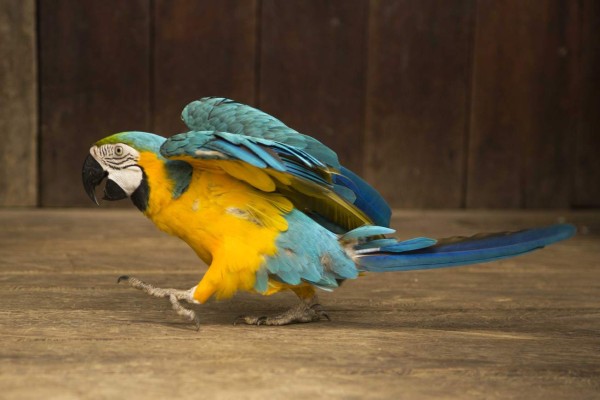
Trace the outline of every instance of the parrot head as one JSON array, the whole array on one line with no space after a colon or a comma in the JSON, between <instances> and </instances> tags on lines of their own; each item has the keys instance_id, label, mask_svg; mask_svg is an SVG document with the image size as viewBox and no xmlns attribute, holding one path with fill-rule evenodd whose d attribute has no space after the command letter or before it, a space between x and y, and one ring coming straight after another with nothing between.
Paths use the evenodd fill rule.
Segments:
<instances>
[{"instance_id":1,"label":"parrot head","mask_svg":"<svg viewBox=\"0 0 600 400\"><path fill-rule=\"evenodd\" d=\"M142 152L151 152L159 156L161 144L165 141L163 137L149 133L141 132L122 132L107 137L95 143L90 149L90 153L85 160L82 169L82 177L84 189L92 201L99 205L95 192L96 187L105 179L107 180L104 190L103 199L113 201L131 197L137 206L134 196L140 192L148 192L147 183L143 167L139 163Z\"/></svg>"}]
</instances>

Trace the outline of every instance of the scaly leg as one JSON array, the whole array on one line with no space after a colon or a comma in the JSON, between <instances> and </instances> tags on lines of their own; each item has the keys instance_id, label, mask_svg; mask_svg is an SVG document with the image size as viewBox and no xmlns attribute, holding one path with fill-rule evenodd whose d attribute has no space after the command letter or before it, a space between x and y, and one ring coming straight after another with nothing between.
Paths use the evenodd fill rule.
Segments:
<instances>
[{"instance_id":1,"label":"scaly leg","mask_svg":"<svg viewBox=\"0 0 600 400\"><path fill-rule=\"evenodd\" d=\"M132 287L143 291L152 296L162 298L168 297L175 312L179 315L194 323L196 330L199 330L200 322L195 312L182 306L179 301L184 300L190 303L195 303L193 296L193 290L185 290L171 289L157 288L134 277L124 276L120 276L117 281L117 283L124 281Z\"/></svg>"},{"instance_id":2,"label":"scaly leg","mask_svg":"<svg viewBox=\"0 0 600 400\"><path fill-rule=\"evenodd\" d=\"M291 288L297 294L301 301L298 305L280 314L269 316L248 316L244 315L237 317L234 321L234 325L241 323L249 325L262 325L279 326L297 323L302 323L319 321L323 318L329 320L331 320L318 302L318 298L313 287Z\"/></svg>"}]
</instances>

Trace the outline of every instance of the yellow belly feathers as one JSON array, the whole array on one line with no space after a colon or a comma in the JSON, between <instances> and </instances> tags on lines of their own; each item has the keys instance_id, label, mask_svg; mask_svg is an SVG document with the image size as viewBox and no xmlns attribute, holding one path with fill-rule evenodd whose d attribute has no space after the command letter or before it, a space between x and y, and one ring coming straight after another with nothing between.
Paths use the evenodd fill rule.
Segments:
<instances>
[{"instance_id":1,"label":"yellow belly feathers","mask_svg":"<svg viewBox=\"0 0 600 400\"><path fill-rule=\"evenodd\" d=\"M226 298L231 296L238 290L252 291L255 283L255 274L267 257L277 254L276 239L280 232L287 230L287 222L283 216L292 210L293 206L289 200L279 194L262 192L245 183L240 181L217 169L195 170L188 189L177 199L172 198L173 183L165 171L163 162L154 155L145 152L141 157L140 162L146 174L150 191L149 203L145 213L161 230L179 237L190 245L202 260L211 266L194 292L194 297L198 302L203 303L214 294L218 298ZM267 295L283 289L288 285L278 285L274 282Z\"/></svg>"}]
</instances>

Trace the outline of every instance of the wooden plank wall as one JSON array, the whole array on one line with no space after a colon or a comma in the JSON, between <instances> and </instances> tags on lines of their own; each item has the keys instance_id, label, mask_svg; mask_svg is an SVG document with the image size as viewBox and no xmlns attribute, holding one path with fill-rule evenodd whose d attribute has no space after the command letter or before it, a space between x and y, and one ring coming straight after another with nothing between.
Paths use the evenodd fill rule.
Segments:
<instances>
[{"instance_id":1,"label":"wooden plank wall","mask_svg":"<svg viewBox=\"0 0 600 400\"><path fill-rule=\"evenodd\" d=\"M40 180L41 202L42 206L80 206L89 204L89 200L81 191L81 166L91 144L110 133L128 130L151 130L149 81L150 49L149 31L150 13L147 0L113 0L97 1L45 0L39 2L40 111L41 115L40 136L41 155Z\"/></svg>"},{"instance_id":2,"label":"wooden plank wall","mask_svg":"<svg viewBox=\"0 0 600 400\"><path fill-rule=\"evenodd\" d=\"M600 3L596 0L584 0L580 11L581 31L581 51L580 72L581 114L578 120L579 126L577 130L574 170L574 179L572 191L572 204L581 207L598 207L600 203L600 56Z\"/></svg>"},{"instance_id":3,"label":"wooden plank wall","mask_svg":"<svg viewBox=\"0 0 600 400\"><path fill-rule=\"evenodd\" d=\"M37 147L37 90L36 69L35 0L5 0L0 2L0 175L0 206L31 206L37 204L37 164L38 160Z\"/></svg>"},{"instance_id":4,"label":"wooden plank wall","mask_svg":"<svg viewBox=\"0 0 600 400\"><path fill-rule=\"evenodd\" d=\"M234 0L205 1L189 0L179 0L175 3L171 0L154 0L152 9L154 21L151 34L153 42L152 51L152 99L153 131L166 136L185 131L185 126L179 117L184 105L203 96L218 96L232 98L247 104L254 104L256 95L256 65L257 0L240 1Z\"/></svg>"},{"instance_id":5,"label":"wooden plank wall","mask_svg":"<svg viewBox=\"0 0 600 400\"><path fill-rule=\"evenodd\" d=\"M367 25L368 2L363 0L348 1L344 0L318 1L294 0L290 1L266 0L262 2L261 29L259 102L261 109L276 116L301 132L317 137L336 151L346 167L358 171L362 169L364 150L364 115L365 105Z\"/></svg>"},{"instance_id":6,"label":"wooden plank wall","mask_svg":"<svg viewBox=\"0 0 600 400\"><path fill-rule=\"evenodd\" d=\"M369 72L368 76L365 175L394 206L411 208L446 207L454 208L463 206L464 189L466 128L468 114L469 82L474 0L455 0L450 8L445 0L415 2L410 0L390 2L382 0L372 2L370 21Z\"/></svg>"},{"instance_id":7,"label":"wooden plank wall","mask_svg":"<svg viewBox=\"0 0 600 400\"><path fill-rule=\"evenodd\" d=\"M35 0L2 2L0 54L0 72L0 129L4 139L0 148L0 205L89 206L80 184L80 165L92 141L121 130L150 130L167 136L184 130L179 115L181 108L192 99L212 95L225 96L259 107L337 150L344 164L369 179L396 208L539 208L600 207L600 32L600 8L596 0L328 0L129 0L37 1L39 84L35 79Z\"/></svg>"},{"instance_id":8,"label":"wooden plank wall","mask_svg":"<svg viewBox=\"0 0 600 400\"><path fill-rule=\"evenodd\" d=\"M572 164L577 126L577 93L579 38L577 30L572 28L578 23L580 10L578 2L546 0L502 2L503 7L498 8L498 1L479 1L473 56L474 60L467 188L466 207L510 207L517 208L570 207Z\"/></svg>"}]
</instances>

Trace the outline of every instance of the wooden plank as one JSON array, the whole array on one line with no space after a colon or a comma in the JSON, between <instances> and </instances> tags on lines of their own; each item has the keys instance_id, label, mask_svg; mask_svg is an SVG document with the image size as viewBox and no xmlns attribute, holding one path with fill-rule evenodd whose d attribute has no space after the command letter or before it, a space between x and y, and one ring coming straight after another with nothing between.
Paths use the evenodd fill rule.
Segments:
<instances>
[{"instance_id":1,"label":"wooden plank","mask_svg":"<svg viewBox=\"0 0 600 400\"><path fill-rule=\"evenodd\" d=\"M296 304L293 294L264 295L241 293L229 300L190 305L202 318L199 332L175 313L167 299L158 299L116 283L116 276L126 273L162 287L189 288L196 284L205 269L185 242L162 234L136 210L0 210L0 295L3 301L0 316L0 384L3 400L44 399L282 399L291 400L322 399L450 399L471 400L542 399L597 399L600 382L600 295L600 212L492 212L402 211L391 222L400 237L472 234L478 231L514 229L553 222L559 217L589 227L590 235L581 235L525 256L486 264L437 270L396 273L371 273L346 283L332 293L319 290L320 302L333 320L280 327L233 326L231 322L241 314L272 315Z\"/></svg>"},{"instance_id":2,"label":"wooden plank","mask_svg":"<svg viewBox=\"0 0 600 400\"><path fill-rule=\"evenodd\" d=\"M0 206L33 206L37 204L37 78L35 0L9 0L0 2L0 132L2 143L0 150Z\"/></svg>"},{"instance_id":3,"label":"wooden plank","mask_svg":"<svg viewBox=\"0 0 600 400\"><path fill-rule=\"evenodd\" d=\"M79 206L91 204L80 184L81 165L91 143L111 133L129 130L149 130L149 2L145 0L122 1L118 0L94 1L49 0L40 2L39 19L40 27L41 91L41 201L43 206Z\"/></svg>"},{"instance_id":4,"label":"wooden plank","mask_svg":"<svg viewBox=\"0 0 600 400\"><path fill-rule=\"evenodd\" d=\"M467 207L568 207L570 200L570 187L574 132L576 128L577 103L575 74L576 70L578 3L549 0L527 2L516 0L499 2L482 0L478 3L476 39L474 49L474 69L469 156Z\"/></svg>"},{"instance_id":5,"label":"wooden plank","mask_svg":"<svg viewBox=\"0 0 600 400\"><path fill-rule=\"evenodd\" d=\"M191 101L207 96L228 97L247 104L255 104L257 7L257 0L242 1L232 0L215 1L209 0L181 0L176 2L168 0L155 0L154 5L154 49L153 56L154 70L153 79L154 85L153 96L154 128L157 133L167 136L184 131L185 128L181 121L180 114L184 106Z\"/></svg>"},{"instance_id":6,"label":"wooden plank","mask_svg":"<svg viewBox=\"0 0 600 400\"><path fill-rule=\"evenodd\" d=\"M574 190L573 205L577 207L600 207L600 88L600 39L600 2L593 0L583 0L582 17L582 51L581 55L582 109L580 125L577 137L576 158L574 173Z\"/></svg>"},{"instance_id":7,"label":"wooden plank","mask_svg":"<svg viewBox=\"0 0 600 400\"><path fill-rule=\"evenodd\" d=\"M367 0L356 1L336 0L325 2L317 0L302 0L284 1L264 0L262 6L261 51L260 72L260 107L300 132L313 136L335 150L345 166L361 174L362 167L366 56Z\"/></svg>"},{"instance_id":8,"label":"wooden plank","mask_svg":"<svg viewBox=\"0 0 600 400\"><path fill-rule=\"evenodd\" d=\"M474 2L470 0L454 1L450 7L446 1L402 1L372 1L370 17L369 62L367 108L366 176L395 207L458 207L462 206L464 165L464 148L469 88L470 56Z\"/></svg>"}]
</instances>

